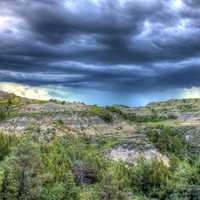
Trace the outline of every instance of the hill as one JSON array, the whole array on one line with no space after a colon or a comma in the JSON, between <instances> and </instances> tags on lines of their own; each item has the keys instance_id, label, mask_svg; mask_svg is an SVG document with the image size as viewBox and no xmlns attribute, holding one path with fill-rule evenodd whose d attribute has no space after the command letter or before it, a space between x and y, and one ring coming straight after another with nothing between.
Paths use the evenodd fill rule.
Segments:
<instances>
[{"instance_id":1,"label":"hill","mask_svg":"<svg viewBox=\"0 0 200 200\"><path fill-rule=\"evenodd\" d=\"M194 199L196 194L198 200L200 193L200 175L199 171L200 163L199 157L200 149L200 99L171 100L164 102L151 103L144 107L132 107L117 105L106 107L100 107L96 105L87 105L78 102L42 101L23 98L8 93L0 92L0 179L1 199L7 200L12 199L79 199L88 200L103 199L107 200L128 199Z\"/></svg>"}]
</instances>

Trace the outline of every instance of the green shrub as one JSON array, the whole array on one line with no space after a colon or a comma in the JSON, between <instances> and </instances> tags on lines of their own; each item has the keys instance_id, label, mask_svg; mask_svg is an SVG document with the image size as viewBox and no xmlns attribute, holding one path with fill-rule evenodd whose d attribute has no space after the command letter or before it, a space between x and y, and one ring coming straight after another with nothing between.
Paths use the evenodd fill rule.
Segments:
<instances>
[{"instance_id":1,"label":"green shrub","mask_svg":"<svg viewBox=\"0 0 200 200\"><path fill-rule=\"evenodd\" d=\"M110 113L107 109L100 107L99 107L95 105L93 106L91 106L88 111L88 112L92 114L97 115L101 118L106 122L109 123L113 122L113 117L112 113Z\"/></svg>"},{"instance_id":2,"label":"green shrub","mask_svg":"<svg viewBox=\"0 0 200 200\"><path fill-rule=\"evenodd\" d=\"M161 127L160 125L160 127L153 129L148 130L147 129L146 134L150 140L161 152L169 154L168 153L174 154L180 157L183 157L189 153L189 150L190 146L186 139L185 138L183 133L175 129L168 127Z\"/></svg>"},{"instance_id":3,"label":"green shrub","mask_svg":"<svg viewBox=\"0 0 200 200\"><path fill-rule=\"evenodd\" d=\"M6 119L9 113L8 112L9 107L8 109L8 107L0 106L0 121L2 121Z\"/></svg>"},{"instance_id":4,"label":"green shrub","mask_svg":"<svg viewBox=\"0 0 200 200\"><path fill-rule=\"evenodd\" d=\"M1 133L0 134L0 161L2 161L5 157L6 156L11 152L11 148L17 145L18 141L17 137L14 135L8 135Z\"/></svg>"},{"instance_id":5,"label":"green shrub","mask_svg":"<svg viewBox=\"0 0 200 200\"><path fill-rule=\"evenodd\" d=\"M123 115L123 113L120 109L115 106L110 106L106 107L106 108L109 112L116 113L120 115Z\"/></svg>"},{"instance_id":6,"label":"green shrub","mask_svg":"<svg viewBox=\"0 0 200 200\"><path fill-rule=\"evenodd\" d=\"M162 162L157 160L149 161L142 159L138 161L137 165L132 167L130 171L131 186L134 192L142 193L149 197L153 197L155 198L162 199L167 191L168 187L168 181L170 178L171 174L169 168Z\"/></svg>"},{"instance_id":7,"label":"green shrub","mask_svg":"<svg viewBox=\"0 0 200 200\"><path fill-rule=\"evenodd\" d=\"M7 104L7 103L6 101L6 105L0 105L0 121L6 120L8 118L13 117L11 116L16 115L16 113L13 107L12 106Z\"/></svg>"},{"instance_id":8,"label":"green shrub","mask_svg":"<svg viewBox=\"0 0 200 200\"><path fill-rule=\"evenodd\" d=\"M5 162L3 166L4 172L4 176L2 184L1 193L2 199L9 200L20 200L24 199L31 200L36 199L34 200L40 199L41 189L41 180L39 176L39 174L42 168L42 162L41 164L40 154L38 146L30 142L26 143L22 143L8 158Z\"/></svg>"},{"instance_id":9,"label":"green shrub","mask_svg":"<svg viewBox=\"0 0 200 200\"><path fill-rule=\"evenodd\" d=\"M122 187L122 185L125 186L121 183L124 179L124 177L120 177L116 170L116 168L112 166L112 167L109 168L104 172L100 187L100 193L99 195L101 200L105 200L103 199L110 200L129 200L131 197L130 192L126 191L127 184L125 187Z\"/></svg>"}]
</instances>

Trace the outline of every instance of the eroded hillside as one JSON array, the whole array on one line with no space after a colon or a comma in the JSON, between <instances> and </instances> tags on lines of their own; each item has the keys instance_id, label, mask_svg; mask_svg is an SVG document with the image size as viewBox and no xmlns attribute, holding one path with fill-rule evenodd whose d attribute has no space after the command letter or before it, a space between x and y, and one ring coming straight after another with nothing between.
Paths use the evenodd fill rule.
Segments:
<instances>
[{"instance_id":1,"label":"eroded hillside","mask_svg":"<svg viewBox=\"0 0 200 200\"><path fill-rule=\"evenodd\" d=\"M12 94L0 92L0 138L1 146L0 157L2 162L24 163L20 156L31 153L35 149L41 156L39 159L34 153L25 159L31 159L32 156L40 160L46 171L50 170L51 178L41 172L37 172L40 176L36 178L44 185L44 189L54 193L56 199L63 199L58 197L61 192L56 193L52 187L58 187L53 185L54 179L61 178L57 181L64 186L59 186L64 190L65 184L62 179L64 170L69 172L68 177L73 182L70 191L78 188L79 192L74 192L72 199L90 200L99 199L105 199L101 195L113 193L113 200L122 199L174 199L179 194L181 200L184 195L193 195L195 189L195 195L198 194L200 181L199 172L200 134L200 99L182 100L172 100L164 102L152 103L144 107L140 107L136 108L118 105L107 107L101 107L94 105L86 105L82 103L72 102L62 102L54 100L46 101L42 101L34 100L18 97ZM0 194L4 195L8 193L9 188L2 186ZM11 173L9 170L2 165L2 173ZM3 176L2 183L8 179ZM32 198L34 199L42 199L42 196ZM45 182L48 177L51 184ZM12 160L14 155L18 160ZM32 165L27 164L28 170ZM41 180L41 176L47 177ZM23 165L19 165L20 170ZM123 182L119 181L121 178Z\"/></svg>"},{"instance_id":2,"label":"eroded hillside","mask_svg":"<svg viewBox=\"0 0 200 200\"><path fill-rule=\"evenodd\" d=\"M86 105L82 103L72 102L61 102L53 100L49 101L44 101L32 100L1 92L0 96L1 114L0 131L6 134L15 134L19 136L25 134L29 133L38 135L39 139L45 137L50 139L54 136L62 136L66 134L72 134L80 136L96 137L94 136L121 138L121 144L115 145L109 155L109 157L115 160L120 160L132 162L142 154L147 158L154 158L154 157L167 160L167 157L162 155L152 142L148 138L145 133L146 130L151 129L160 129L160 126L165 126L172 127L183 132L183 136L186 140L199 147L200 139L200 100L196 99L188 100L171 100L166 102L154 103L149 104L145 107L134 108L125 106L117 105L109 107L99 107L95 105Z\"/></svg>"}]
</instances>

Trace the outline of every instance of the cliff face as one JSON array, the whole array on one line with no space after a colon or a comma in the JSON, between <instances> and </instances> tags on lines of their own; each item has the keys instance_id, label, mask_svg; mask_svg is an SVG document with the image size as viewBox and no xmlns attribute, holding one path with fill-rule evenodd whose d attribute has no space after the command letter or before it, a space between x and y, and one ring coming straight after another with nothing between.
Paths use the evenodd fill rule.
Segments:
<instances>
[{"instance_id":1,"label":"cliff face","mask_svg":"<svg viewBox=\"0 0 200 200\"><path fill-rule=\"evenodd\" d=\"M28 134L35 134L38 138L42 140L46 138L50 141L55 135L62 136L68 134L73 134L77 136L117 138L118 142L109 149L106 153L107 157L114 160L121 160L127 162L133 162L142 156L148 159L154 159L154 158L162 160L167 164L168 162L167 152L162 151L146 132L154 129L162 131L160 127L170 127L177 130L178 133L180 130L184 139L192 144L192 149L199 150L200 136L200 102L198 99L192 100L173 100L165 102L155 103L150 104L145 107L135 108L122 106L102 107L87 105L81 103L59 102L54 100L50 101L44 101L30 100L25 98L21 98L11 94L0 92L0 108L1 115L0 128L0 132L7 134L14 134L20 137L21 135Z\"/></svg>"}]
</instances>

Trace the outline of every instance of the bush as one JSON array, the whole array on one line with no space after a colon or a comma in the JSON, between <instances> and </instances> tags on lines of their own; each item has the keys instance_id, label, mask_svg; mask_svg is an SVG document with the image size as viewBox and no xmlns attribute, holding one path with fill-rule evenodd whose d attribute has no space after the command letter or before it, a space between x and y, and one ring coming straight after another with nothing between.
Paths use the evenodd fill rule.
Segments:
<instances>
[{"instance_id":1,"label":"bush","mask_svg":"<svg viewBox=\"0 0 200 200\"><path fill-rule=\"evenodd\" d=\"M107 109L100 107L99 107L95 105L93 106L91 106L88 111L90 113L97 115L101 118L106 122L109 123L113 122L113 117L112 113L110 113Z\"/></svg>"},{"instance_id":2,"label":"bush","mask_svg":"<svg viewBox=\"0 0 200 200\"><path fill-rule=\"evenodd\" d=\"M40 199L41 185L41 180L39 177L40 170L42 169L42 165L40 157L40 154L38 146L37 146L30 142L31 143L24 143L11 154L8 158L4 164L3 168L4 170L4 176L2 184L1 193L2 199L9 200L20 200L24 199L31 200L35 200Z\"/></svg>"},{"instance_id":3,"label":"bush","mask_svg":"<svg viewBox=\"0 0 200 200\"><path fill-rule=\"evenodd\" d=\"M155 198L162 199L167 191L168 187L168 180L170 179L171 175L169 168L162 162L157 160L149 161L142 159L140 160L139 160L137 165L131 168L130 172L131 186L134 192L142 193L149 197L153 197Z\"/></svg>"},{"instance_id":4,"label":"bush","mask_svg":"<svg viewBox=\"0 0 200 200\"><path fill-rule=\"evenodd\" d=\"M112 168L109 168L104 172L100 187L100 199L103 200L129 200L131 196L131 194L127 191L126 190L127 184L126 187L122 187L123 184L120 183L124 180L124 177L119 177L115 167L110 167Z\"/></svg>"},{"instance_id":5,"label":"bush","mask_svg":"<svg viewBox=\"0 0 200 200\"><path fill-rule=\"evenodd\" d=\"M120 115L123 115L123 113L120 109L115 106L110 106L106 107L106 108L109 112L116 113Z\"/></svg>"},{"instance_id":6,"label":"bush","mask_svg":"<svg viewBox=\"0 0 200 200\"><path fill-rule=\"evenodd\" d=\"M2 107L0 107L0 121L2 121L6 119L8 114L8 108Z\"/></svg>"},{"instance_id":7,"label":"bush","mask_svg":"<svg viewBox=\"0 0 200 200\"><path fill-rule=\"evenodd\" d=\"M15 147L18 142L18 140L15 135L8 135L1 133L0 134L0 161L2 161L5 157L6 156L10 153L12 147L13 147L14 145Z\"/></svg>"},{"instance_id":8,"label":"bush","mask_svg":"<svg viewBox=\"0 0 200 200\"><path fill-rule=\"evenodd\" d=\"M172 128L166 127L161 127L161 126L155 129L151 129L146 131L146 134L150 140L161 152L169 154L168 153L174 154L179 157L183 157L189 153L190 146L186 139L185 138L183 133L179 131Z\"/></svg>"}]
</instances>

